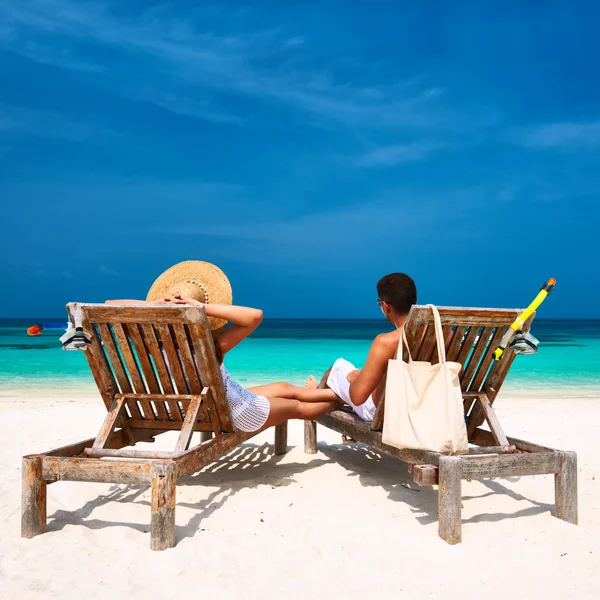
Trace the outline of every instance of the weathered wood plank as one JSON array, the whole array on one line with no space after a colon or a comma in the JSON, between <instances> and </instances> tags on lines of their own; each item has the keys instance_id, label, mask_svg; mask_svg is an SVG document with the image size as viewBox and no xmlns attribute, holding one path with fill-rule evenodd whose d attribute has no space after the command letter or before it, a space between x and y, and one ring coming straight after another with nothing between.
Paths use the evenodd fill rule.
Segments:
<instances>
[{"instance_id":1,"label":"weathered wood plank","mask_svg":"<svg viewBox=\"0 0 600 600\"><path fill-rule=\"evenodd\" d=\"M72 457L82 454L86 448L91 448L96 438L92 438L78 442L42 453L43 456L55 456ZM142 430L136 429L131 429L130 432L136 442L140 441L147 442L153 442L155 436L163 432L162 430L158 431L154 429L147 428ZM105 445L105 449L115 449L122 448L129 445L129 440L124 438L121 430L116 430Z\"/></svg>"},{"instance_id":2,"label":"weathered wood plank","mask_svg":"<svg viewBox=\"0 0 600 600\"><path fill-rule=\"evenodd\" d=\"M116 458L154 459L170 459L175 457L179 453L172 451L153 451L130 449L125 448L117 449L86 448L83 453L87 456L95 458L101 458L105 457Z\"/></svg>"},{"instance_id":3,"label":"weathered wood plank","mask_svg":"<svg viewBox=\"0 0 600 600\"><path fill-rule=\"evenodd\" d=\"M458 357L466 331L467 330L466 326L456 326L454 332L453 336L446 350L447 360L453 362L457 362Z\"/></svg>"},{"instance_id":4,"label":"weathered wood plank","mask_svg":"<svg viewBox=\"0 0 600 600\"><path fill-rule=\"evenodd\" d=\"M463 371L463 375L461 381L461 388L463 392L467 391L469 388L474 375L484 353L494 332L494 328L490 327L484 327L481 331L478 339L471 355ZM487 352L491 354L494 350L490 349Z\"/></svg>"},{"instance_id":5,"label":"weathered wood plank","mask_svg":"<svg viewBox=\"0 0 600 600\"><path fill-rule=\"evenodd\" d=\"M86 309L82 309L82 325L84 330L92 335L91 343L87 348L85 352L85 356L107 411L110 407L114 396L118 391L117 385L109 366L97 333L89 319L85 310ZM71 321L74 322L74 313L76 309L76 303L68 303L67 310Z\"/></svg>"},{"instance_id":6,"label":"weathered wood plank","mask_svg":"<svg viewBox=\"0 0 600 600\"><path fill-rule=\"evenodd\" d=\"M440 314L442 325L450 325L469 326L475 324L482 326L509 326L523 310L521 309L494 309L463 307L449 307L437 306L438 310ZM409 314L408 320L416 320L426 324L432 323L433 321L431 310L426 306L414 305Z\"/></svg>"},{"instance_id":7,"label":"weathered wood plank","mask_svg":"<svg viewBox=\"0 0 600 600\"><path fill-rule=\"evenodd\" d=\"M25 538L32 538L45 532L46 528L47 512L47 486L43 478L42 467L42 457L38 456L25 456L22 460L22 504L21 527L21 536Z\"/></svg>"},{"instance_id":8,"label":"weathered wood plank","mask_svg":"<svg viewBox=\"0 0 600 600\"><path fill-rule=\"evenodd\" d=\"M44 479L50 481L64 480L69 481L81 481L111 483L128 483L135 484L148 483L150 479L150 461L107 461L100 459L89 458L44 456L42 460L42 471Z\"/></svg>"},{"instance_id":9,"label":"weathered wood plank","mask_svg":"<svg viewBox=\"0 0 600 600\"><path fill-rule=\"evenodd\" d=\"M347 435L357 441L368 445L384 453L411 463L420 464L437 464L440 456L438 453L421 450L413 450L405 449L401 450L383 443L381 438L382 436L381 432L371 430L369 424L363 421L356 415L352 413L339 410L335 410L317 419L317 423L339 432Z\"/></svg>"},{"instance_id":10,"label":"weathered wood plank","mask_svg":"<svg viewBox=\"0 0 600 600\"><path fill-rule=\"evenodd\" d=\"M288 425L287 421L275 427L274 454L277 455L282 455L286 454L287 450L287 443Z\"/></svg>"},{"instance_id":11,"label":"weathered wood plank","mask_svg":"<svg viewBox=\"0 0 600 600\"><path fill-rule=\"evenodd\" d=\"M509 444L514 446L519 450L527 452L539 452L543 453L552 452L558 452L558 450L511 437L507 437ZM474 438L473 443L483 446L486 445L494 445L496 442L491 432L481 429L477 429L473 437Z\"/></svg>"},{"instance_id":12,"label":"weathered wood plank","mask_svg":"<svg viewBox=\"0 0 600 600\"><path fill-rule=\"evenodd\" d=\"M175 338L185 373L185 378L188 384L191 393L196 395L201 393L204 386L199 378L189 342L185 329L183 325L173 325L171 328Z\"/></svg>"},{"instance_id":13,"label":"weathered wood plank","mask_svg":"<svg viewBox=\"0 0 600 600\"><path fill-rule=\"evenodd\" d=\"M190 393L182 368L179 357L172 338L168 325L156 325L154 328L158 335L162 343L162 347L167 357L169 365L169 372L171 381L175 384L177 394L186 394Z\"/></svg>"},{"instance_id":14,"label":"weathered wood plank","mask_svg":"<svg viewBox=\"0 0 600 600\"><path fill-rule=\"evenodd\" d=\"M313 421L305 420L304 423L304 452L308 454L317 454L317 422Z\"/></svg>"},{"instance_id":15,"label":"weathered wood plank","mask_svg":"<svg viewBox=\"0 0 600 600\"><path fill-rule=\"evenodd\" d=\"M508 445L506 446L494 446L474 447L470 447L468 453L470 455L493 454L504 454L515 453L518 449L513 445Z\"/></svg>"},{"instance_id":16,"label":"weathered wood plank","mask_svg":"<svg viewBox=\"0 0 600 600\"><path fill-rule=\"evenodd\" d=\"M461 542L462 538L462 533L461 514L462 510L461 501L461 479L464 475L461 470L464 465L463 459L457 457L441 456L439 460L438 518L438 526L439 536L449 544L453 545Z\"/></svg>"},{"instance_id":17,"label":"weathered wood plank","mask_svg":"<svg viewBox=\"0 0 600 600\"><path fill-rule=\"evenodd\" d=\"M112 323L112 330L122 357L125 363L126 370L129 375L131 386L131 391L138 393L145 393L147 392L138 366L130 346L129 341L123 327L120 323ZM127 407L129 408L132 418L138 419L142 418L142 414L136 401L127 402Z\"/></svg>"},{"instance_id":18,"label":"weathered wood plank","mask_svg":"<svg viewBox=\"0 0 600 600\"><path fill-rule=\"evenodd\" d=\"M102 343L107 356L108 356L113 372L115 376L121 393L130 393L133 391L122 364L121 359L108 324L102 323L98 323L97 326L102 339Z\"/></svg>"},{"instance_id":19,"label":"weathered wood plank","mask_svg":"<svg viewBox=\"0 0 600 600\"><path fill-rule=\"evenodd\" d=\"M208 388L203 388L201 395L193 396L187 408L185 417L175 449L176 452L182 452L188 449L194 429L195 424L197 421L199 410L202 402L204 402L208 393Z\"/></svg>"},{"instance_id":20,"label":"weathered wood plank","mask_svg":"<svg viewBox=\"0 0 600 600\"><path fill-rule=\"evenodd\" d=\"M497 416L486 395L484 394L478 394L477 399L479 403L490 428L493 437L497 445L502 446L508 446L509 444L506 436ZM473 430L470 434L472 436L474 432Z\"/></svg>"},{"instance_id":21,"label":"weathered wood plank","mask_svg":"<svg viewBox=\"0 0 600 600\"><path fill-rule=\"evenodd\" d=\"M560 519L573 524L578 524L578 489L577 456L575 452L558 452L559 459L558 470L555 476L555 516Z\"/></svg>"},{"instance_id":22,"label":"weathered wood plank","mask_svg":"<svg viewBox=\"0 0 600 600\"><path fill-rule=\"evenodd\" d=\"M83 304L82 306L88 313L92 321L98 323L110 323L114 322L127 323L138 323L143 322L159 324L169 324L182 323L191 320L196 322L205 311L202 307L183 306L151 305Z\"/></svg>"},{"instance_id":23,"label":"weathered wood plank","mask_svg":"<svg viewBox=\"0 0 600 600\"><path fill-rule=\"evenodd\" d=\"M220 456L225 454L238 445L261 432L262 430L254 432L239 432L220 435L188 451L177 458L176 465L176 474L178 478L192 473L199 470Z\"/></svg>"},{"instance_id":24,"label":"weathered wood plank","mask_svg":"<svg viewBox=\"0 0 600 600\"><path fill-rule=\"evenodd\" d=\"M151 509L151 549L155 551L161 551L175 546L175 518L176 496L176 480L174 463L154 463L151 470L152 484Z\"/></svg>"},{"instance_id":25,"label":"weathered wood plank","mask_svg":"<svg viewBox=\"0 0 600 600\"><path fill-rule=\"evenodd\" d=\"M95 449L105 448L104 447L108 439L113 432L118 422L124 407L125 398L122 394L118 394L115 398L107 414L96 438L93 445Z\"/></svg>"},{"instance_id":26,"label":"weathered wood plank","mask_svg":"<svg viewBox=\"0 0 600 600\"><path fill-rule=\"evenodd\" d=\"M467 391L479 392L489 370L489 368L493 360L493 353L499 345L506 330L506 328L498 327L495 332L489 344L487 352L481 361L472 381L467 389Z\"/></svg>"},{"instance_id":27,"label":"weathered wood plank","mask_svg":"<svg viewBox=\"0 0 600 600\"><path fill-rule=\"evenodd\" d=\"M182 423L177 421L144 421L130 420L129 424L131 428L152 430L169 431L173 430L180 431L182 427ZM211 423L201 422L199 421L194 424L194 431L209 432L213 432L213 427Z\"/></svg>"},{"instance_id":28,"label":"weathered wood plank","mask_svg":"<svg viewBox=\"0 0 600 600\"><path fill-rule=\"evenodd\" d=\"M432 486L438 484L438 467L434 465L412 465L411 473L413 476L413 481L419 485L424 486Z\"/></svg>"},{"instance_id":29,"label":"weathered wood plank","mask_svg":"<svg viewBox=\"0 0 600 600\"><path fill-rule=\"evenodd\" d=\"M432 324L427 327L421 344L417 354L412 353L412 348L411 352L413 356L413 360L429 362L434 351L437 353L437 344L435 328L433 324Z\"/></svg>"},{"instance_id":30,"label":"weathered wood plank","mask_svg":"<svg viewBox=\"0 0 600 600\"><path fill-rule=\"evenodd\" d=\"M146 344L152 357L153 361L163 393L172 396L176 394L162 353L153 326L148 324L140 324L141 329ZM168 406L170 419L175 421L182 422L182 418L179 406L175 400L170 399L165 402ZM155 404L158 410L159 404L165 406L164 399L156 399Z\"/></svg>"},{"instance_id":31,"label":"weathered wood plank","mask_svg":"<svg viewBox=\"0 0 600 600\"><path fill-rule=\"evenodd\" d=\"M233 432L234 430L231 420L230 412L220 371L220 366L217 360L214 344L208 323L205 317L202 323L191 323L188 325L194 352L202 380L205 385L211 388L221 431L226 432Z\"/></svg>"},{"instance_id":32,"label":"weathered wood plank","mask_svg":"<svg viewBox=\"0 0 600 600\"><path fill-rule=\"evenodd\" d=\"M479 328L476 324L470 327L462 344L456 360L456 362L460 363L463 367L459 376L461 383L464 376L464 369L465 363L473 347L476 338L479 333Z\"/></svg>"},{"instance_id":33,"label":"weathered wood plank","mask_svg":"<svg viewBox=\"0 0 600 600\"><path fill-rule=\"evenodd\" d=\"M489 456L481 455L477 456L467 455L461 457L463 478L473 478L477 479L516 476L523 476L556 473L559 468L559 458L558 453L520 453L516 454L509 454Z\"/></svg>"},{"instance_id":34,"label":"weathered wood plank","mask_svg":"<svg viewBox=\"0 0 600 600\"><path fill-rule=\"evenodd\" d=\"M127 334L132 343L134 349L138 358L145 380L147 391L152 394L160 394L160 387L146 347L140 332L138 323L131 323L124 326ZM142 407L145 419L154 420L158 414L159 419L168 420L168 415L161 402L162 412L158 407L154 408L149 400L139 399L139 402Z\"/></svg>"}]
</instances>

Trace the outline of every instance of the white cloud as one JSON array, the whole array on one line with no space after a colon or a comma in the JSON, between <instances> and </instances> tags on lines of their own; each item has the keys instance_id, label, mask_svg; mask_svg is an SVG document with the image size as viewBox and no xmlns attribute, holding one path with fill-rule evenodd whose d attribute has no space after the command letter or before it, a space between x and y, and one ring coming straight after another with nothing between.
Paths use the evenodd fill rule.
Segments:
<instances>
[{"instance_id":1,"label":"white cloud","mask_svg":"<svg viewBox=\"0 0 600 600\"><path fill-rule=\"evenodd\" d=\"M0 132L12 132L43 137L64 139L77 142L84 141L95 143L101 143L121 139L121 134L115 130L103 128L95 124L90 124L67 118L53 111L30 109L0 104Z\"/></svg>"},{"instance_id":2,"label":"white cloud","mask_svg":"<svg viewBox=\"0 0 600 600\"><path fill-rule=\"evenodd\" d=\"M110 276L116 277L120 277L120 273L119 272L104 265L102 265L99 270L103 273Z\"/></svg>"},{"instance_id":3,"label":"white cloud","mask_svg":"<svg viewBox=\"0 0 600 600\"><path fill-rule=\"evenodd\" d=\"M404 144L384 146L371 150L360 157L357 161L358 165L364 167L384 167L423 160L436 151L444 146L439 142L421 141Z\"/></svg>"},{"instance_id":4,"label":"white cloud","mask_svg":"<svg viewBox=\"0 0 600 600\"><path fill-rule=\"evenodd\" d=\"M8 23L7 28L19 34L0 36L0 44L40 61L52 62L64 68L84 69L88 62L65 51L49 56L45 49L53 40L64 45L93 42L125 53L134 61L155 60L152 70L137 68L129 70L131 79L111 88L118 92L124 83L126 96L135 95L135 89L141 89L141 99L153 101L175 111L181 98L182 113L224 122L238 122L242 117L206 108L206 99L196 100L199 89L217 93L244 95L260 101L298 110L322 120L352 126L459 130L472 116L456 114L437 105L442 89L411 82L382 81L376 85L362 86L350 82L348 78L339 81L327 68L305 68L303 60L309 51L302 36L289 34L277 29L250 33L242 26L238 35L216 35L213 14L209 20L205 13L185 19L176 19L155 8L133 18L117 17L112 14L110 5L69 0L34 0L24 3L19 0L0 0L0 18ZM113 84L116 76L109 66L97 65ZM169 99L162 90L179 86L185 88ZM151 85L150 73L154 81L160 76L160 85Z\"/></svg>"},{"instance_id":5,"label":"white cloud","mask_svg":"<svg viewBox=\"0 0 600 600\"><path fill-rule=\"evenodd\" d=\"M574 148L596 148L600 146L600 121L592 121L588 122L567 122L546 124L539 127L521 131L515 133L510 137L518 144L526 147L537 148L561 148L565 149Z\"/></svg>"}]
</instances>

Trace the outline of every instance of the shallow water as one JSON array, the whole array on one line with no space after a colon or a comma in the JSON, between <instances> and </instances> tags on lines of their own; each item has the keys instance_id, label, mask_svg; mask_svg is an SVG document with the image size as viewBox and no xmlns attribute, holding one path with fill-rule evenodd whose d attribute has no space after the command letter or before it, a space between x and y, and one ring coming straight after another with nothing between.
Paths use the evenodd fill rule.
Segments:
<instances>
[{"instance_id":1,"label":"shallow water","mask_svg":"<svg viewBox=\"0 0 600 600\"><path fill-rule=\"evenodd\" d=\"M327 321L323 320L268 320L248 339L228 355L226 360L228 368L239 381L246 385L280 380L301 383L310 372L319 375L330 366L335 359L342 356L359 366L363 363L372 340L379 333L390 329L384 320ZM563 396L600 396L600 321L541 320L534 322L532 332L540 341L539 353L517 357L505 384L506 391ZM41 319L0 319L0 395L17 394L53 394L77 395L95 388L83 352L62 352L59 340L62 330L45 331L38 337L27 336L25 328Z\"/></svg>"}]
</instances>

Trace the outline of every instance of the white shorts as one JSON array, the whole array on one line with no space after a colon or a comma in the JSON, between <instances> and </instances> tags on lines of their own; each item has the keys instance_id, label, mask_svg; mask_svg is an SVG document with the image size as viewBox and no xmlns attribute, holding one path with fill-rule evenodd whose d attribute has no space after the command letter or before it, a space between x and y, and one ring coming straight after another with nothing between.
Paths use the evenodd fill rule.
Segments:
<instances>
[{"instance_id":1,"label":"white shorts","mask_svg":"<svg viewBox=\"0 0 600 600\"><path fill-rule=\"evenodd\" d=\"M342 400L346 404L362 419L369 422L373 420L375 414L376 408L371 396L361 405L354 405L350 398L350 384L347 379L347 375L352 371L355 370L355 366L347 360L340 358L335 361L328 378L327 383L328 387L334 391Z\"/></svg>"}]
</instances>

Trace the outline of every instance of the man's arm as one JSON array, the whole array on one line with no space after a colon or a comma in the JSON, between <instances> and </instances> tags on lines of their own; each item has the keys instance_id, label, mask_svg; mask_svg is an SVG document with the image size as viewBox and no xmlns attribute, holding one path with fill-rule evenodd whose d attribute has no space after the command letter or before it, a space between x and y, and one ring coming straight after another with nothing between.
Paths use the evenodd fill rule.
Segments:
<instances>
[{"instance_id":1,"label":"man's arm","mask_svg":"<svg viewBox=\"0 0 600 600\"><path fill-rule=\"evenodd\" d=\"M353 404L358 406L364 404L370 395L376 390L387 370L388 360L394 356L397 346L397 341L390 337L389 334L383 334L376 337L370 349L367 359L363 368L351 382L350 387L350 398Z\"/></svg>"}]
</instances>

